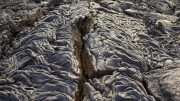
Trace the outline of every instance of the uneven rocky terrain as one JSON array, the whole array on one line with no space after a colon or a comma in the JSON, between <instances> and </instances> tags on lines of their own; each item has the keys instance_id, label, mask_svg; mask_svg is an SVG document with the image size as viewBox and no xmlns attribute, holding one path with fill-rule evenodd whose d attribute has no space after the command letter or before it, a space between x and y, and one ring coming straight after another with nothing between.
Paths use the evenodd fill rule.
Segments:
<instances>
[{"instance_id":1,"label":"uneven rocky terrain","mask_svg":"<svg viewBox=\"0 0 180 101\"><path fill-rule=\"evenodd\" d=\"M0 0L0 101L180 101L180 0L48 0Z\"/></svg>"}]
</instances>

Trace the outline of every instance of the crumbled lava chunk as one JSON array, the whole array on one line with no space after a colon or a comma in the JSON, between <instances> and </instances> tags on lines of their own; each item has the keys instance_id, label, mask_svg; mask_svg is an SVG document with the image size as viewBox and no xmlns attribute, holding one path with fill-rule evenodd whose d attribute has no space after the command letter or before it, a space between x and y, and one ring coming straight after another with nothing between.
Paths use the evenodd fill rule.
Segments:
<instances>
[{"instance_id":1,"label":"crumbled lava chunk","mask_svg":"<svg viewBox=\"0 0 180 101\"><path fill-rule=\"evenodd\" d=\"M180 0L0 0L0 101L180 101L180 15Z\"/></svg>"}]
</instances>

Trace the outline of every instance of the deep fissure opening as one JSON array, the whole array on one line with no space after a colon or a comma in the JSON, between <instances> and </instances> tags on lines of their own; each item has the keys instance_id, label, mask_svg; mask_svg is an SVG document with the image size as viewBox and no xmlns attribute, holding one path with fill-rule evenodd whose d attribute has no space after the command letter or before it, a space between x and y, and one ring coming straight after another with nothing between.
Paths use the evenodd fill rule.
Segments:
<instances>
[{"instance_id":1,"label":"deep fissure opening","mask_svg":"<svg viewBox=\"0 0 180 101\"><path fill-rule=\"evenodd\" d=\"M77 22L73 27L73 36L74 46L73 46L75 50L74 53L79 63L78 68L79 68L81 72L80 74L80 78L78 84L78 91L76 93L75 97L75 101L82 101L85 95L83 93L84 90L83 85L87 80L88 82L89 77L88 73L91 72L92 64L92 62L89 55L87 50L87 46L84 41L83 37L88 33L89 33L89 32L91 28L92 23L93 25L92 18L88 16L84 17L86 18L79 18Z\"/></svg>"}]
</instances>

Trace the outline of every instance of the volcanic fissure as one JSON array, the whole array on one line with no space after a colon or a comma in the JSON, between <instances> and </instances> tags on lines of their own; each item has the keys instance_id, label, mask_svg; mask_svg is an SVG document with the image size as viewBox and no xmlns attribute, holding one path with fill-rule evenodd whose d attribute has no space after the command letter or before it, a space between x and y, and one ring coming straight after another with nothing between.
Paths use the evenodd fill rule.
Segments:
<instances>
[{"instance_id":1,"label":"volcanic fissure","mask_svg":"<svg viewBox=\"0 0 180 101\"><path fill-rule=\"evenodd\" d=\"M78 91L76 93L75 97L75 101L82 101L82 99L84 98L83 89L84 91L83 86L83 85L87 80L88 82L89 76L90 74L91 76L92 69L91 71L93 64L92 66L92 62L87 50L87 46L84 41L84 39L83 39L86 34L89 33L89 32L91 28L92 23L93 25L92 18L88 16L84 17L86 18L82 18L78 19L79 20L75 23L76 24L72 26L73 28L73 40L74 44L73 46L75 51L74 52L75 55L79 63L77 67L79 68L81 73L80 74L80 78L78 84Z\"/></svg>"}]
</instances>

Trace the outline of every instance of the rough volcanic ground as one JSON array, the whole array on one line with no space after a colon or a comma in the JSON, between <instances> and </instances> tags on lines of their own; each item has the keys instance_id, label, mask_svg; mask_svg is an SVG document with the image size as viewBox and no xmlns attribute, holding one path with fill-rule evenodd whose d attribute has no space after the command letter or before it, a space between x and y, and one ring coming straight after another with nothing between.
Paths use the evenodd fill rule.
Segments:
<instances>
[{"instance_id":1,"label":"rough volcanic ground","mask_svg":"<svg viewBox=\"0 0 180 101\"><path fill-rule=\"evenodd\" d=\"M180 101L180 0L88 0L14 0L0 0L0 101Z\"/></svg>"}]
</instances>

